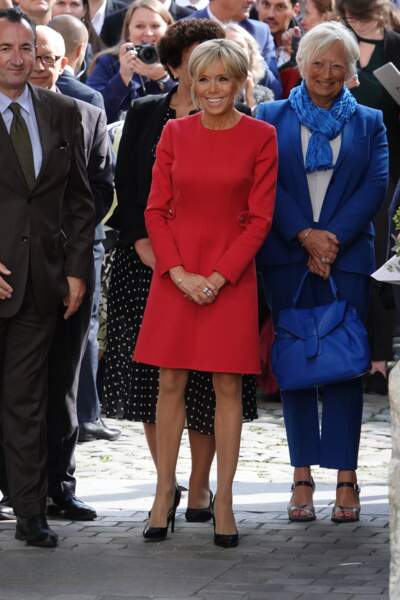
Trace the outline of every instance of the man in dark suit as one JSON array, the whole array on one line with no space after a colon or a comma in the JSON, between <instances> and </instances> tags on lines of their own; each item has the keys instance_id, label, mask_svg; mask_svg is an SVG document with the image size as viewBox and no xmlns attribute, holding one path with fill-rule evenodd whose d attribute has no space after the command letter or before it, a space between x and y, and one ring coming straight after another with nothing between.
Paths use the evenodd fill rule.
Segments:
<instances>
[{"instance_id":1,"label":"man in dark suit","mask_svg":"<svg viewBox=\"0 0 400 600\"><path fill-rule=\"evenodd\" d=\"M89 0L90 13L91 17L91 22L93 27L95 31L99 36L106 18L117 11L129 6L131 4L131 0Z\"/></svg>"},{"instance_id":2,"label":"man in dark suit","mask_svg":"<svg viewBox=\"0 0 400 600\"><path fill-rule=\"evenodd\" d=\"M210 0L209 4L206 8L196 11L191 14L190 18L207 18L216 20L221 23L236 22L250 33L255 39L259 45L260 51L264 58L267 68L266 75L262 83L269 87L275 94L275 99L280 99L282 92L282 87L277 67L274 41L268 25L262 22L249 18L250 10L254 4L254 0Z\"/></svg>"},{"instance_id":3,"label":"man in dark suit","mask_svg":"<svg viewBox=\"0 0 400 600\"><path fill-rule=\"evenodd\" d=\"M64 40L65 46L65 56L68 60L61 74L57 80L57 87L61 93L86 102L103 110L104 110L104 103L102 94L83 83L76 76L80 70L84 61L88 42L88 30L82 21L74 16L65 14L54 17L49 23L50 26L61 34Z\"/></svg>"},{"instance_id":4,"label":"man in dark suit","mask_svg":"<svg viewBox=\"0 0 400 600\"><path fill-rule=\"evenodd\" d=\"M30 21L16 9L0 11L0 46L4 49L0 56L0 206L0 367L1 439L11 498L17 518L16 537L32 545L54 547L57 543L57 536L48 526L46 519L47 473L46 415L47 401L47 361L58 308L62 300L66 308L63 317L66 321L78 310L84 297L91 266L91 254L94 232L94 203L87 176L81 119L76 103L71 99L32 87L27 83L35 62L35 35Z\"/></svg>"},{"instance_id":5,"label":"man in dark suit","mask_svg":"<svg viewBox=\"0 0 400 600\"><path fill-rule=\"evenodd\" d=\"M78 385L82 362L85 358L93 306L93 294L95 287L95 273L93 272L89 295L73 319L66 323L59 312L50 355L49 384L49 394L52 399L48 412L49 444L49 486L48 495L53 501L48 508L49 514L61 514L68 518L78 520L92 519L96 517L95 511L75 496L76 482L74 477L75 465L74 454L78 433L77 406ZM95 201L96 213L96 228L94 246L96 251L104 236L101 220L105 215L111 204L113 196L113 181L111 151L104 111L76 98L81 115L84 132L85 152L89 181ZM53 66L37 62L31 76L31 82L57 92L59 77L67 63L65 43L61 34L54 29L46 26L39 26L36 31L38 56L60 56ZM106 427L103 423L98 423L98 428L111 439L116 439L120 432ZM63 22L65 27L65 20L84 27L78 20L70 16L65 15L55 18ZM100 406L97 401L96 408L96 421L100 416ZM97 275L99 278L101 265L97 264ZM96 403L97 396L88 400ZM73 87L72 94L77 88ZM85 85L80 83L80 88Z\"/></svg>"},{"instance_id":6,"label":"man in dark suit","mask_svg":"<svg viewBox=\"0 0 400 600\"><path fill-rule=\"evenodd\" d=\"M89 333L85 352L83 356L80 372L77 400L77 406L79 426L79 441L85 441L95 439L115 440L121 433L118 429L107 427L101 417L101 410L96 383L98 364L98 344L97 340L101 277L101 270L104 253L105 232L101 220L112 201L112 182L111 167L108 163L108 170L103 169L98 172L93 188L95 199L100 201L100 207L105 210L98 216L93 250L95 270L94 275L94 288ZM70 15L60 15L52 20L48 25L63 36L65 47L65 55L68 61L56 82L57 88L64 93L80 100L87 98L88 93L94 93L99 95L103 105L103 96L74 78L73 74L79 72L85 52L84 41L87 37L86 28L80 20ZM95 194L99 186L95 182L107 178L111 183L107 188L107 202L102 201L102 194ZM108 146L108 136L106 132L106 122L104 112L100 128ZM85 132L96 132L96 128L85 122L84 117ZM85 102L83 116L93 110ZM89 180L92 185L93 172L89 171Z\"/></svg>"},{"instance_id":7,"label":"man in dark suit","mask_svg":"<svg viewBox=\"0 0 400 600\"><path fill-rule=\"evenodd\" d=\"M100 36L103 42L109 47L113 46L120 41L123 23L127 11L130 6L127 6L106 16L101 31ZM160 0L165 6L175 20L178 20L190 16L193 12L193 8L179 6L175 0Z\"/></svg>"}]
</instances>

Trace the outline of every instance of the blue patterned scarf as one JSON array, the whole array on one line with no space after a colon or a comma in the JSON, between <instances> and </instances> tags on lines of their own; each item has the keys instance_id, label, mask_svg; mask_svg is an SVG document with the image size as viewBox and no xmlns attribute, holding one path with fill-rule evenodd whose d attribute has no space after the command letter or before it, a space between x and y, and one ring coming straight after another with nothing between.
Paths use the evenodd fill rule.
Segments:
<instances>
[{"instance_id":1,"label":"blue patterned scarf","mask_svg":"<svg viewBox=\"0 0 400 600\"><path fill-rule=\"evenodd\" d=\"M308 128L312 133L307 150L305 164L306 173L311 173L316 171L332 169L333 165L332 162L333 158L331 146L329 142L340 134L345 124L350 120L356 109L357 103L354 97L345 86L329 110L317 106L313 103L309 95L304 80L301 85L292 89L289 96L289 101L297 116L301 124Z\"/></svg>"}]
</instances>

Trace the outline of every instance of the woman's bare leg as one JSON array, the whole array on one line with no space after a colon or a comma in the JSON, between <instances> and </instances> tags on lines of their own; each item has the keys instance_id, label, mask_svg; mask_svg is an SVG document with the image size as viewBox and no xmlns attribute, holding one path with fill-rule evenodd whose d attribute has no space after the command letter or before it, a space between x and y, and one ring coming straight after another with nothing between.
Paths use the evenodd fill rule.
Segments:
<instances>
[{"instance_id":1,"label":"woman's bare leg","mask_svg":"<svg viewBox=\"0 0 400 600\"><path fill-rule=\"evenodd\" d=\"M144 431L149 450L155 466L157 467L157 455L156 432L156 425L153 423L143 423Z\"/></svg>"},{"instance_id":2,"label":"woman's bare leg","mask_svg":"<svg viewBox=\"0 0 400 600\"><path fill-rule=\"evenodd\" d=\"M210 498L209 491L210 490L209 477L211 466L215 453L215 441L214 436L205 435L190 429L188 433L191 453L191 473L189 483L188 506L192 508L204 508L208 507ZM144 431L146 439L154 463L157 468L157 452L156 425L152 423L144 423Z\"/></svg>"},{"instance_id":3,"label":"woman's bare leg","mask_svg":"<svg viewBox=\"0 0 400 600\"><path fill-rule=\"evenodd\" d=\"M213 383L216 396L215 427L215 439L217 459L217 497L215 505L216 533L229 535L236 532L236 527L232 505L233 498L232 485L237 466L239 454L242 423L242 376L237 374L226 374L218 373L213 375Z\"/></svg>"},{"instance_id":4,"label":"woman's bare leg","mask_svg":"<svg viewBox=\"0 0 400 600\"><path fill-rule=\"evenodd\" d=\"M182 433L185 421L185 413L184 394L189 372L182 370L160 368L160 375L159 394L156 413L157 481L156 496L151 510L150 527L166 527L167 515L173 503L175 491L175 473Z\"/></svg>"},{"instance_id":5,"label":"woman's bare leg","mask_svg":"<svg viewBox=\"0 0 400 600\"><path fill-rule=\"evenodd\" d=\"M208 508L210 496L209 491L210 490L209 477L210 471L215 452L215 440L214 436L205 435L193 430L189 430L189 438L191 453L191 473L189 483L188 507L193 508Z\"/></svg>"}]
</instances>

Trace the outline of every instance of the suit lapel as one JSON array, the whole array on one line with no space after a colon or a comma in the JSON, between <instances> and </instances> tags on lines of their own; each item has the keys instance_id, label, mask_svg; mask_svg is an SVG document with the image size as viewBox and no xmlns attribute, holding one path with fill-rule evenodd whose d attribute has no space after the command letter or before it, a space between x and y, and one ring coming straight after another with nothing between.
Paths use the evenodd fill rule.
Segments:
<instances>
[{"instance_id":1,"label":"suit lapel","mask_svg":"<svg viewBox=\"0 0 400 600\"><path fill-rule=\"evenodd\" d=\"M354 128L354 119L350 119L350 120L344 127L342 131L341 144L339 153L333 172L333 176L335 176L337 171L340 167L340 166L347 157L352 147L352 141L355 133Z\"/></svg>"},{"instance_id":2,"label":"suit lapel","mask_svg":"<svg viewBox=\"0 0 400 600\"><path fill-rule=\"evenodd\" d=\"M42 95L40 90L29 85L32 96L33 102L38 128L42 149L42 163L36 182L37 185L44 171L49 155L51 147L51 142L53 138L52 123L52 106L47 100L47 95Z\"/></svg>"},{"instance_id":3,"label":"suit lapel","mask_svg":"<svg viewBox=\"0 0 400 600\"><path fill-rule=\"evenodd\" d=\"M294 153L294 157L301 163L303 173L304 169L304 160L302 148L301 135L301 124L294 112L291 112L290 115L294 117L291 124L291 129L294 133L292 140L291 140Z\"/></svg>"}]
</instances>

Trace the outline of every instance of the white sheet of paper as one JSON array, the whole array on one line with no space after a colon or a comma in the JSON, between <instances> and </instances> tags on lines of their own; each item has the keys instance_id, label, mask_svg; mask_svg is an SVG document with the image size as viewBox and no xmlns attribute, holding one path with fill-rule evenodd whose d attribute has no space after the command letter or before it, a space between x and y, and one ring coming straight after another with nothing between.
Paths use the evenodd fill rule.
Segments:
<instances>
[{"instance_id":1,"label":"white sheet of paper","mask_svg":"<svg viewBox=\"0 0 400 600\"><path fill-rule=\"evenodd\" d=\"M393 256L381 267L370 276L376 280L382 282L390 283L396 285L400 285L400 257L396 256Z\"/></svg>"},{"instance_id":2,"label":"white sheet of paper","mask_svg":"<svg viewBox=\"0 0 400 600\"><path fill-rule=\"evenodd\" d=\"M400 72L392 62L389 62L378 68L374 70L373 73L378 80L397 103L400 105Z\"/></svg>"}]
</instances>

